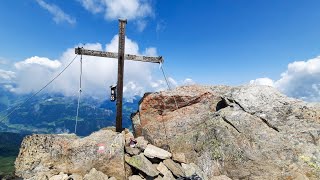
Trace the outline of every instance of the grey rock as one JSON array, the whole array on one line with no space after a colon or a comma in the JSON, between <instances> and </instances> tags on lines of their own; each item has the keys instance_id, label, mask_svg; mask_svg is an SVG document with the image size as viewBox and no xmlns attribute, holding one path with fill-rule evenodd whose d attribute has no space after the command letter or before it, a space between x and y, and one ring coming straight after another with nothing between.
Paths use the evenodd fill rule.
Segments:
<instances>
[{"instance_id":1,"label":"grey rock","mask_svg":"<svg viewBox=\"0 0 320 180\"><path fill-rule=\"evenodd\" d=\"M69 176L68 179L69 180L83 180L83 176L82 176L78 174L73 174Z\"/></svg>"},{"instance_id":2,"label":"grey rock","mask_svg":"<svg viewBox=\"0 0 320 180\"><path fill-rule=\"evenodd\" d=\"M138 175L134 175L132 176L131 176L127 179L132 180L144 180Z\"/></svg>"},{"instance_id":3,"label":"grey rock","mask_svg":"<svg viewBox=\"0 0 320 180\"><path fill-rule=\"evenodd\" d=\"M128 177L133 175L133 171L130 165L126 163L125 164L125 171L126 179L128 179Z\"/></svg>"},{"instance_id":4,"label":"grey rock","mask_svg":"<svg viewBox=\"0 0 320 180\"><path fill-rule=\"evenodd\" d=\"M161 162L157 167L157 170L163 175L163 179L170 180L175 179L173 176L173 175L169 169Z\"/></svg>"},{"instance_id":5,"label":"grey rock","mask_svg":"<svg viewBox=\"0 0 320 180\"><path fill-rule=\"evenodd\" d=\"M212 180L233 180L225 175L221 175L219 176L214 176Z\"/></svg>"},{"instance_id":6,"label":"grey rock","mask_svg":"<svg viewBox=\"0 0 320 180\"><path fill-rule=\"evenodd\" d=\"M179 164L174 162L174 161L170 159L167 159L163 161L164 165L177 177L184 177L185 175L185 174L182 168Z\"/></svg>"},{"instance_id":7,"label":"grey rock","mask_svg":"<svg viewBox=\"0 0 320 180\"><path fill-rule=\"evenodd\" d=\"M193 169L195 170L195 174L196 174L203 180L208 180L209 179L205 173L204 174L203 170L200 169L196 164L192 163L189 164L192 168Z\"/></svg>"},{"instance_id":8,"label":"grey rock","mask_svg":"<svg viewBox=\"0 0 320 180\"><path fill-rule=\"evenodd\" d=\"M126 153L130 154L131 155L137 155L141 152L140 149L134 147L126 146L125 149Z\"/></svg>"},{"instance_id":9,"label":"grey rock","mask_svg":"<svg viewBox=\"0 0 320 180\"><path fill-rule=\"evenodd\" d=\"M63 173L62 171L59 175L55 175L49 178L49 180L67 180L68 179L68 175Z\"/></svg>"},{"instance_id":10,"label":"grey rock","mask_svg":"<svg viewBox=\"0 0 320 180\"><path fill-rule=\"evenodd\" d=\"M175 161L182 163L186 163L187 161L187 159L184 153L173 153L172 155L172 159Z\"/></svg>"},{"instance_id":11,"label":"grey rock","mask_svg":"<svg viewBox=\"0 0 320 180\"><path fill-rule=\"evenodd\" d=\"M84 176L83 180L108 180L108 176L101 172L96 170L95 168L92 168L89 173Z\"/></svg>"},{"instance_id":12,"label":"grey rock","mask_svg":"<svg viewBox=\"0 0 320 180\"><path fill-rule=\"evenodd\" d=\"M27 180L49 180L50 177L55 176L53 174L49 173L38 173L36 174L32 177ZM2 178L5 179L7 178ZM13 178L8 178L11 179Z\"/></svg>"},{"instance_id":13,"label":"grey rock","mask_svg":"<svg viewBox=\"0 0 320 180\"><path fill-rule=\"evenodd\" d=\"M139 136L141 137L137 137L135 140L137 141L136 147L142 150L143 152L145 150L149 142L146 140L145 140L143 136Z\"/></svg>"},{"instance_id":14,"label":"grey rock","mask_svg":"<svg viewBox=\"0 0 320 180\"><path fill-rule=\"evenodd\" d=\"M189 177L193 175L194 174L196 174L196 170L192 165L183 163L181 165L183 169L186 176Z\"/></svg>"},{"instance_id":15,"label":"grey rock","mask_svg":"<svg viewBox=\"0 0 320 180\"><path fill-rule=\"evenodd\" d=\"M295 99L287 97L275 89L267 86L248 85L236 87L222 86L195 86L183 86L169 91L145 95L139 106L139 112L132 118L135 129L135 136L143 136L152 144L158 147L169 146L171 154L182 153L186 156L186 164L194 163L198 165L200 170L210 179L219 174L223 174L232 179L289 179L295 176L296 171L289 169L291 164L296 164L301 177L306 176L311 179L320 179L320 173L320 123L320 103L308 103Z\"/></svg>"},{"instance_id":16,"label":"grey rock","mask_svg":"<svg viewBox=\"0 0 320 180\"><path fill-rule=\"evenodd\" d=\"M172 154L171 153L167 151L150 144L149 143L144 151L144 155L149 158L153 158L166 159L171 158Z\"/></svg>"},{"instance_id":17,"label":"grey rock","mask_svg":"<svg viewBox=\"0 0 320 180\"><path fill-rule=\"evenodd\" d=\"M101 172L110 176L113 176L120 180L125 179L125 173L118 173L121 172L125 172L124 163L124 134L114 132L110 130L100 130L84 138L80 138L74 135L62 134L58 135L48 134L37 134L25 137L21 145L19 154L15 162L16 174L18 176L27 179L42 173L58 174L60 172L71 174L76 173L83 176L93 168L94 168Z\"/></svg>"},{"instance_id":18,"label":"grey rock","mask_svg":"<svg viewBox=\"0 0 320 180\"><path fill-rule=\"evenodd\" d=\"M162 180L166 178L159 176L154 179L155 180Z\"/></svg>"},{"instance_id":19,"label":"grey rock","mask_svg":"<svg viewBox=\"0 0 320 180\"><path fill-rule=\"evenodd\" d=\"M149 176L152 177L156 177L159 173L155 167L153 165L143 154L139 154L131 157L127 156L125 156L125 161L130 165L139 170L143 172Z\"/></svg>"}]
</instances>

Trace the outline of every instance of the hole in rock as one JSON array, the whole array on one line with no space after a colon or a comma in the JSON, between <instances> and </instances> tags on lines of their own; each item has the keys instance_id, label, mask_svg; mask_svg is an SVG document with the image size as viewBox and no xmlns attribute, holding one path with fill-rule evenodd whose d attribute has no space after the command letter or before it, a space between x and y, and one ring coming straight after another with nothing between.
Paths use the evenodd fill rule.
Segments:
<instances>
[{"instance_id":1,"label":"hole in rock","mask_svg":"<svg viewBox=\"0 0 320 180\"><path fill-rule=\"evenodd\" d=\"M229 106L223 98L222 100L217 103L216 107L216 111L218 111Z\"/></svg>"}]
</instances>

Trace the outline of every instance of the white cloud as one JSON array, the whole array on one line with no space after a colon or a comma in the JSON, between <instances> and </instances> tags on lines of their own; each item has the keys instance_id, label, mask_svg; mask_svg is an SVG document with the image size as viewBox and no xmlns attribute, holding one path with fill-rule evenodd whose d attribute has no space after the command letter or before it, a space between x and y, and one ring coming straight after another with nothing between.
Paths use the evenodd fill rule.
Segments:
<instances>
[{"instance_id":1,"label":"white cloud","mask_svg":"<svg viewBox=\"0 0 320 180\"><path fill-rule=\"evenodd\" d=\"M137 22L136 20L137 30L140 32L142 32L145 28L147 24L148 23L144 20L138 20Z\"/></svg>"},{"instance_id":2,"label":"white cloud","mask_svg":"<svg viewBox=\"0 0 320 180\"><path fill-rule=\"evenodd\" d=\"M272 79L268 78L259 78L255 80L251 80L250 83L250 84L259 85L263 85L270 86L274 87L274 83Z\"/></svg>"},{"instance_id":3,"label":"white cloud","mask_svg":"<svg viewBox=\"0 0 320 180\"><path fill-rule=\"evenodd\" d=\"M104 2L101 0L80 0L80 1L84 7L84 8L93 13L98 13L103 11L104 9L103 10L104 6Z\"/></svg>"},{"instance_id":4,"label":"white cloud","mask_svg":"<svg viewBox=\"0 0 320 180\"><path fill-rule=\"evenodd\" d=\"M185 85L193 85L196 83L190 78L186 78L183 82L182 84Z\"/></svg>"},{"instance_id":5,"label":"white cloud","mask_svg":"<svg viewBox=\"0 0 320 180\"><path fill-rule=\"evenodd\" d=\"M149 47L151 48L146 48L145 52L143 53L147 56L158 56L157 49L154 47Z\"/></svg>"},{"instance_id":6,"label":"white cloud","mask_svg":"<svg viewBox=\"0 0 320 180\"><path fill-rule=\"evenodd\" d=\"M37 65L52 69L56 69L60 67L61 65L61 63L57 60L51 60L47 58L43 57L34 56L34 57L29 58L23 61L14 64L17 69L22 69L27 67L28 66L33 66Z\"/></svg>"},{"instance_id":7,"label":"white cloud","mask_svg":"<svg viewBox=\"0 0 320 180\"><path fill-rule=\"evenodd\" d=\"M0 69L0 82L12 82L10 81L14 80L15 76L15 72L11 71L8 71Z\"/></svg>"},{"instance_id":8,"label":"white cloud","mask_svg":"<svg viewBox=\"0 0 320 180\"><path fill-rule=\"evenodd\" d=\"M53 20L58 24L64 22L66 22L72 25L76 23L76 19L67 14L57 6L53 4L49 4L42 0L36 0L39 5L46 10L51 14L53 15Z\"/></svg>"},{"instance_id":9,"label":"white cloud","mask_svg":"<svg viewBox=\"0 0 320 180\"><path fill-rule=\"evenodd\" d=\"M8 90L9 91L14 92L14 88L15 89L13 85L9 84L4 84L4 88Z\"/></svg>"},{"instance_id":10,"label":"white cloud","mask_svg":"<svg viewBox=\"0 0 320 180\"><path fill-rule=\"evenodd\" d=\"M103 13L106 20L116 20L120 18L124 18L128 20L135 20L138 28L138 31L144 31L142 30L146 27L147 21L144 19L148 17L153 17L154 14L153 11L150 0L79 0L85 9L89 11L94 14L99 13Z\"/></svg>"},{"instance_id":11,"label":"white cloud","mask_svg":"<svg viewBox=\"0 0 320 180\"><path fill-rule=\"evenodd\" d=\"M13 90L18 93L26 93L33 92L41 88L57 74L75 57L74 48L71 48L66 50L58 60L51 60L48 58L35 56L15 64L16 72L16 76L15 80L17 87ZM87 95L100 97L104 98L109 96L109 86L117 83L117 59L102 58L89 56L83 56L83 69L82 86L83 94ZM165 90L167 89L166 82L155 77L154 70L158 70L158 64L149 63L134 61L125 61L124 88L124 97L129 99L137 95L142 96L146 91ZM46 91L53 92L60 92L68 96L72 96L78 93L79 87L79 82L80 62L78 58L59 78L55 80L53 84L48 87ZM131 54L141 54L151 56L157 56L157 49L154 47L150 47L140 51L137 43L126 37L125 42L126 40L125 52ZM83 48L97 50L104 50L114 52L118 52L118 35L115 35L110 42L104 48L100 43L86 44ZM169 77L168 79L172 87L179 85L173 78Z\"/></svg>"},{"instance_id":12,"label":"white cloud","mask_svg":"<svg viewBox=\"0 0 320 180\"><path fill-rule=\"evenodd\" d=\"M75 57L74 48L69 48L56 61L45 57L34 56L14 64L15 72L5 73L11 75L10 78L14 78L15 87L7 87L12 91L18 93L27 93L34 92L40 89L56 75ZM93 96L102 99L110 98L110 85L113 85L117 83L117 59L103 58L88 56L83 56L83 66L82 89L83 95ZM158 68L158 64L135 61L131 61L125 60L124 81L124 96L127 100L131 100L136 96L142 96L145 92L165 90L168 89L167 85L162 76L161 72ZM67 96L76 96L79 90L80 58L79 56L72 65L58 78L49 86L45 90L48 92L55 92L62 93ZM153 56L158 56L156 47L151 47L141 50L136 42L126 37L125 42L126 40L125 52L129 54L135 54ZM118 35L115 35L108 44L104 46L99 43L88 44L84 45L85 49L116 52L118 51ZM179 83L168 75L168 80L171 87L173 88L184 82L192 81L189 79L182 81L178 81Z\"/></svg>"},{"instance_id":13,"label":"white cloud","mask_svg":"<svg viewBox=\"0 0 320 180\"><path fill-rule=\"evenodd\" d=\"M320 101L320 56L306 61L296 61L289 64L287 70L281 74L281 79L273 81L267 78L261 78L264 80L258 79L249 82L260 82L272 84L278 89L285 94L291 97L299 98L308 101Z\"/></svg>"}]
</instances>

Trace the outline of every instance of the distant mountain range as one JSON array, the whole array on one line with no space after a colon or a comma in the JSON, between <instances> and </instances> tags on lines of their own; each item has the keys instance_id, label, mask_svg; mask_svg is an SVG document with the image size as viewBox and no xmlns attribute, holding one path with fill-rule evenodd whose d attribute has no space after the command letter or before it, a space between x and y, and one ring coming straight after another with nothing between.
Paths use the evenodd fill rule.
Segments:
<instances>
[{"instance_id":1,"label":"distant mountain range","mask_svg":"<svg viewBox=\"0 0 320 180\"><path fill-rule=\"evenodd\" d=\"M40 94L24 104L9 116L0 122L0 132L11 132L27 134L34 133L73 133L74 131L77 102L77 97L67 97L60 94ZM106 100L101 100L97 98L89 97L83 97L80 106L77 130L77 135L84 136L88 135L94 131L107 126L115 126L116 107L116 103L109 100L109 94L106 94ZM31 94L23 95L19 95L11 92L4 88L4 85L0 84L0 119L10 112L15 105L31 96ZM137 97L131 102L125 101L123 105L123 127L131 128L131 124L130 115L138 109L138 103L141 97Z\"/></svg>"},{"instance_id":2,"label":"distant mountain range","mask_svg":"<svg viewBox=\"0 0 320 180\"><path fill-rule=\"evenodd\" d=\"M15 159L18 154L21 141L25 135L36 133L74 133L76 111L77 105L77 97L67 97L60 94L40 94L21 106L9 116L3 119L8 113L10 113L13 107L31 96L31 94L20 95L11 92L5 88L4 84L0 84L0 119L4 120L0 120L0 179L7 175L12 175L14 171L14 163ZM86 136L95 131L108 126L115 126L116 112L116 103L109 100L109 94L106 94L105 100L91 97L83 97L80 106L77 130L77 135L82 136ZM141 97L135 97L132 102L124 101L123 108L123 127L132 129L130 117L138 108L138 104Z\"/></svg>"}]
</instances>

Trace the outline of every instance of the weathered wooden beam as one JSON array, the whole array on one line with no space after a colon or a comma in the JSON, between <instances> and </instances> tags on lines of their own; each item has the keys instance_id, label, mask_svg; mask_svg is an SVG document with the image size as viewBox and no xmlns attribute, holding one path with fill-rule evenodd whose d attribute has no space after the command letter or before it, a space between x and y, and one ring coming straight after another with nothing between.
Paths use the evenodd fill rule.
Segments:
<instances>
[{"instance_id":1,"label":"weathered wooden beam","mask_svg":"<svg viewBox=\"0 0 320 180\"><path fill-rule=\"evenodd\" d=\"M119 19L119 34L118 57L118 75L117 88L117 92L118 96L116 106L117 106L116 121L116 131L121 133L123 129L122 128L122 109L123 93L123 89L124 69L124 65L125 45L125 29L127 22L127 20L123 20Z\"/></svg>"},{"instance_id":2,"label":"weathered wooden beam","mask_svg":"<svg viewBox=\"0 0 320 180\"><path fill-rule=\"evenodd\" d=\"M75 53L79 55L81 54L84 55L100 57L113 58L118 58L118 53L112 52L98 51L94 50L90 50L82 48L75 48ZM164 61L162 56L156 57L142 56L127 54L125 54L124 57L125 60L129 60L146 62L157 63L163 63Z\"/></svg>"},{"instance_id":3,"label":"weathered wooden beam","mask_svg":"<svg viewBox=\"0 0 320 180\"><path fill-rule=\"evenodd\" d=\"M135 55L125 54L125 59L127 60L140 61L144 62L159 63L163 63L164 61L162 56L156 57L141 56Z\"/></svg>"},{"instance_id":4,"label":"weathered wooden beam","mask_svg":"<svg viewBox=\"0 0 320 180\"><path fill-rule=\"evenodd\" d=\"M99 57L114 58L118 58L118 53L108 52L103 51L91 50L86 49L82 48L76 48L75 51L76 54L81 55L81 54L83 55L94 56Z\"/></svg>"}]
</instances>

